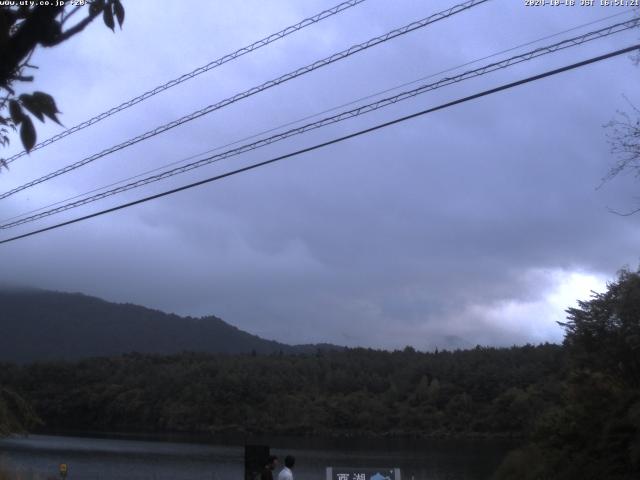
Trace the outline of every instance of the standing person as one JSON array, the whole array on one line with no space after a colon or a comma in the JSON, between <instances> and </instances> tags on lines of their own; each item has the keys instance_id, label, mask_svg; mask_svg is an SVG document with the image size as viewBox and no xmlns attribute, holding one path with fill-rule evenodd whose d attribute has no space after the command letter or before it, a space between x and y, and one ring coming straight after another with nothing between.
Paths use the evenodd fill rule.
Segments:
<instances>
[{"instance_id":1,"label":"standing person","mask_svg":"<svg viewBox=\"0 0 640 480\"><path fill-rule=\"evenodd\" d=\"M267 462L264 467L262 471L260 476L260 480L274 480L273 475L273 471L277 468L278 460L278 456L272 455L268 457Z\"/></svg>"},{"instance_id":2,"label":"standing person","mask_svg":"<svg viewBox=\"0 0 640 480\"><path fill-rule=\"evenodd\" d=\"M293 480L293 475L292 470L295 464L295 458L290 455L286 455L284 462L285 466L280 472L278 476L277 480Z\"/></svg>"}]
</instances>

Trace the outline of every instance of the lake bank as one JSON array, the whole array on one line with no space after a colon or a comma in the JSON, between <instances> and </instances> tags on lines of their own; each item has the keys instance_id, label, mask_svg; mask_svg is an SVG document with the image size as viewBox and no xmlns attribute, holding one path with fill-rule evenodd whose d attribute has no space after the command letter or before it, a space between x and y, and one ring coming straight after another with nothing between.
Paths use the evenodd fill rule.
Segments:
<instances>
[{"instance_id":1,"label":"lake bank","mask_svg":"<svg viewBox=\"0 0 640 480\"><path fill-rule=\"evenodd\" d=\"M126 479L153 480L169 479L182 480L242 478L244 457L244 450L241 444L217 444L151 440L33 435L28 437L14 437L0 440L0 450L16 468L44 475L56 474L59 463L69 464L69 478L122 480ZM273 437L269 443L274 454L281 456L292 453L298 460L297 470L299 478L320 480L324 478L324 469L328 466L341 466L400 467L403 471L403 478L419 480L478 480L488 478L510 448L499 442L480 441L362 442L351 441L335 442L329 439L287 439Z\"/></svg>"}]
</instances>

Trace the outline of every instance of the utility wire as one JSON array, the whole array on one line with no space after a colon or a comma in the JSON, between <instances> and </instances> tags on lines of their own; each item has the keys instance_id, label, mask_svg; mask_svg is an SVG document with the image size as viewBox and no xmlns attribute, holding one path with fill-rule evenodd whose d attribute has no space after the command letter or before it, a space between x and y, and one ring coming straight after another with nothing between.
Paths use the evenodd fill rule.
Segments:
<instances>
[{"instance_id":1,"label":"utility wire","mask_svg":"<svg viewBox=\"0 0 640 480\"><path fill-rule=\"evenodd\" d=\"M430 108L386 122L340 137L286 154L192 183L110 208L16 236L0 241L0 244L4 244L79 222L117 211L160 198L251 170L335 144L428 114L473 100L568 71L631 52L640 49L640 44L628 47L549 71L506 84Z\"/></svg>"},{"instance_id":2,"label":"utility wire","mask_svg":"<svg viewBox=\"0 0 640 480\"><path fill-rule=\"evenodd\" d=\"M6 229L41 219L74 208L106 198L136 188L180 174L212 163L275 143L284 139L381 109L424 93L472 78L480 76L568 48L634 28L640 25L640 17L616 24L550 45L542 47L451 77L446 77L438 81L389 97L295 128L274 135L197 161L90 196L11 222L0 224L0 229Z\"/></svg>"},{"instance_id":3,"label":"utility wire","mask_svg":"<svg viewBox=\"0 0 640 480\"><path fill-rule=\"evenodd\" d=\"M449 17L490 0L469 0L437 13L361 43L293 71L286 74L199 110L133 138L95 154L8 191L0 194L0 199L6 198L16 193L74 170L105 156L130 146L229 105L238 101L335 62L343 59L377 45Z\"/></svg>"},{"instance_id":4,"label":"utility wire","mask_svg":"<svg viewBox=\"0 0 640 480\"><path fill-rule=\"evenodd\" d=\"M348 102L280 125L207 150L131 176L122 179L46 205L0 220L0 224L38 212L106 189L164 169L184 163L188 161L261 136L302 122L361 102L437 76L446 73L507 53L577 30L623 15L628 15L629 11L623 11L563 30L498 52L434 73L419 78Z\"/></svg>"},{"instance_id":5,"label":"utility wire","mask_svg":"<svg viewBox=\"0 0 640 480\"><path fill-rule=\"evenodd\" d=\"M321 12L253 43L221 57L209 63L179 77L160 85L93 117L55 135L35 145L31 151L40 149L76 132L88 127L160 93L195 77L272 43L307 27L366 1L364 0L349 0ZM28 153L24 150L7 159L5 163L9 164Z\"/></svg>"}]
</instances>

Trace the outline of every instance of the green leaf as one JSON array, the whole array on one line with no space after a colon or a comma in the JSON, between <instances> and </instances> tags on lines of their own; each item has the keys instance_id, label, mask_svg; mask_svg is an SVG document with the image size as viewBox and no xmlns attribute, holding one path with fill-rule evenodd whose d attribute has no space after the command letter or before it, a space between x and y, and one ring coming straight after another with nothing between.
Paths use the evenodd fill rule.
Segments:
<instances>
[{"instance_id":1,"label":"green leaf","mask_svg":"<svg viewBox=\"0 0 640 480\"><path fill-rule=\"evenodd\" d=\"M0 10L0 48L5 49L10 37L10 28L12 24L9 17L11 11L7 10Z\"/></svg>"},{"instance_id":2,"label":"green leaf","mask_svg":"<svg viewBox=\"0 0 640 480\"><path fill-rule=\"evenodd\" d=\"M18 9L18 17L22 19L26 18L31 14L30 7L29 5L24 3L20 2L21 4Z\"/></svg>"},{"instance_id":3,"label":"green leaf","mask_svg":"<svg viewBox=\"0 0 640 480\"><path fill-rule=\"evenodd\" d=\"M60 125L62 125L55 114L60 113L52 96L40 91L35 91L31 96L37 104L40 111L49 118L54 121Z\"/></svg>"},{"instance_id":4,"label":"green leaf","mask_svg":"<svg viewBox=\"0 0 640 480\"><path fill-rule=\"evenodd\" d=\"M29 117L25 116L22 121L22 124L20 130L20 136L24 147L29 153L36 142L36 132L32 121Z\"/></svg>"},{"instance_id":5,"label":"green leaf","mask_svg":"<svg viewBox=\"0 0 640 480\"><path fill-rule=\"evenodd\" d=\"M23 106L31 113L35 116L42 122L44 122L44 118L43 113L41 107L37 101L32 95L22 94L19 98Z\"/></svg>"},{"instance_id":6,"label":"green leaf","mask_svg":"<svg viewBox=\"0 0 640 480\"><path fill-rule=\"evenodd\" d=\"M12 99L9 103L9 109L10 115L12 120L16 125L23 121L26 116L23 112L22 109L17 101Z\"/></svg>"},{"instance_id":7,"label":"green leaf","mask_svg":"<svg viewBox=\"0 0 640 480\"><path fill-rule=\"evenodd\" d=\"M95 16L97 16L99 13L102 7L97 3L91 3L89 7L89 11L90 15Z\"/></svg>"},{"instance_id":8,"label":"green leaf","mask_svg":"<svg viewBox=\"0 0 640 480\"><path fill-rule=\"evenodd\" d=\"M125 15L125 11L123 6L120 1L121 0L114 0L113 9L119 25L121 29L124 21Z\"/></svg>"},{"instance_id":9,"label":"green leaf","mask_svg":"<svg viewBox=\"0 0 640 480\"><path fill-rule=\"evenodd\" d=\"M113 31L115 31L115 25L113 15L113 13L109 5L103 9L103 18L105 25L111 29Z\"/></svg>"}]
</instances>

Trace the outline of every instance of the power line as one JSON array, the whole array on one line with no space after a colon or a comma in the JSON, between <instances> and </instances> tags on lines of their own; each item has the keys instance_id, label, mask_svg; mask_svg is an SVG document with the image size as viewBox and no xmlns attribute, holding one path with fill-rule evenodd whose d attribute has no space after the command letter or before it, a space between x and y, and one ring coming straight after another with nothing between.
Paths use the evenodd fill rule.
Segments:
<instances>
[{"instance_id":1,"label":"power line","mask_svg":"<svg viewBox=\"0 0 640 480\"><path fill-rule=\"evenodd\" d=\"M361 102L437 76L446 73L507 53L535 44L548 39L552 38L624 15L628 15L629 11L624 11L610 15L541 37L455 66L400 84L315 113L250 135L181 159L119 180L66 198L1 220L0 223L23 217L82 197L129 181L194 159L223 149L302 122Z\"/></svg>"},{"instance_id":2,"label":"power line","mask_svg":"<svg viewBox=\"0 0 640 480\"><path fill-rule=\"evenodd\" d=\"M357 5L366 0L349 0L321 12L253 43L221 57L176 78L143 93L135 97L53 136L35 145L30 151L37 150L101 121L117 113L133 106L166 90L249 53L259 49L296 32ZM7 165L28 153L24 150L6 160Z\"/></svg>"},{"instance_id":3,"label":"power line","mask_svg":"<svg viewBox=\"0 0 640 480\"><path fill-rule=\"evenodd\" d=\"M133 138L57 170L46 175L26 183L0 195L1 200L21 191L81 167L98 159L169 130L185 123L191 121L243 99L330 64L343 59L372 47L454 15L490 0L469 0L420 20L391 31L362 43L350 47L342 51L257 86L199 110Z\"/></svg>"},{"instance_id":4,"label":"power line","mask_svg":"<svg viewBox=\"0 0 640 480\"><path fill-rule=\"evenodd\" d=\"M191 170L269 145L273 143L329 125L372 112L436 89L493 72L561 50L579 45L636 27L640 24L640 17L593 31L549 45L542 47L450 77L446 77L435 82L389 97L298 127L206 158L118 187L26 217L8 223L0 224L0 229L6 229L34 221L109 197L136 188L180 174Z\"/></svg>"},{"instance_id":5,"label":"power line","mask_svg":"<svg viewBox=\"0 0 640 480\"><path fill-rule=\"evenodd\" d=\"M0 241L0 244L4 244L72 224L110 213L206 184L228 177L264 166L289 158L320 149L338 143L431 113L473 100L568 71L611 58L640 49L640 44L628 47L549 71L506 84L449 102L386 122L340 137L273 158L189 184L123 204L47 227L6 239Z\"/></svg>"},{"instance_id":6,"label":"power line","mask_svg":"<svg viewBox=\"0 0 640 480\"><path fill-rule=\"evenodd\" d=\"M623 11L585 23L508 48L474 60L427 75L363 97L324 110L262 131L181 159L122 179L46 205L0 220L0 223L6 222L32 214L85 196L129 181L188 161L213 152L223 149L302 122L358 103L399 89L473 64L538 43L544 40L552 38L624 15L628 15L629 11Z\"/></svg>"}]
</instances>

